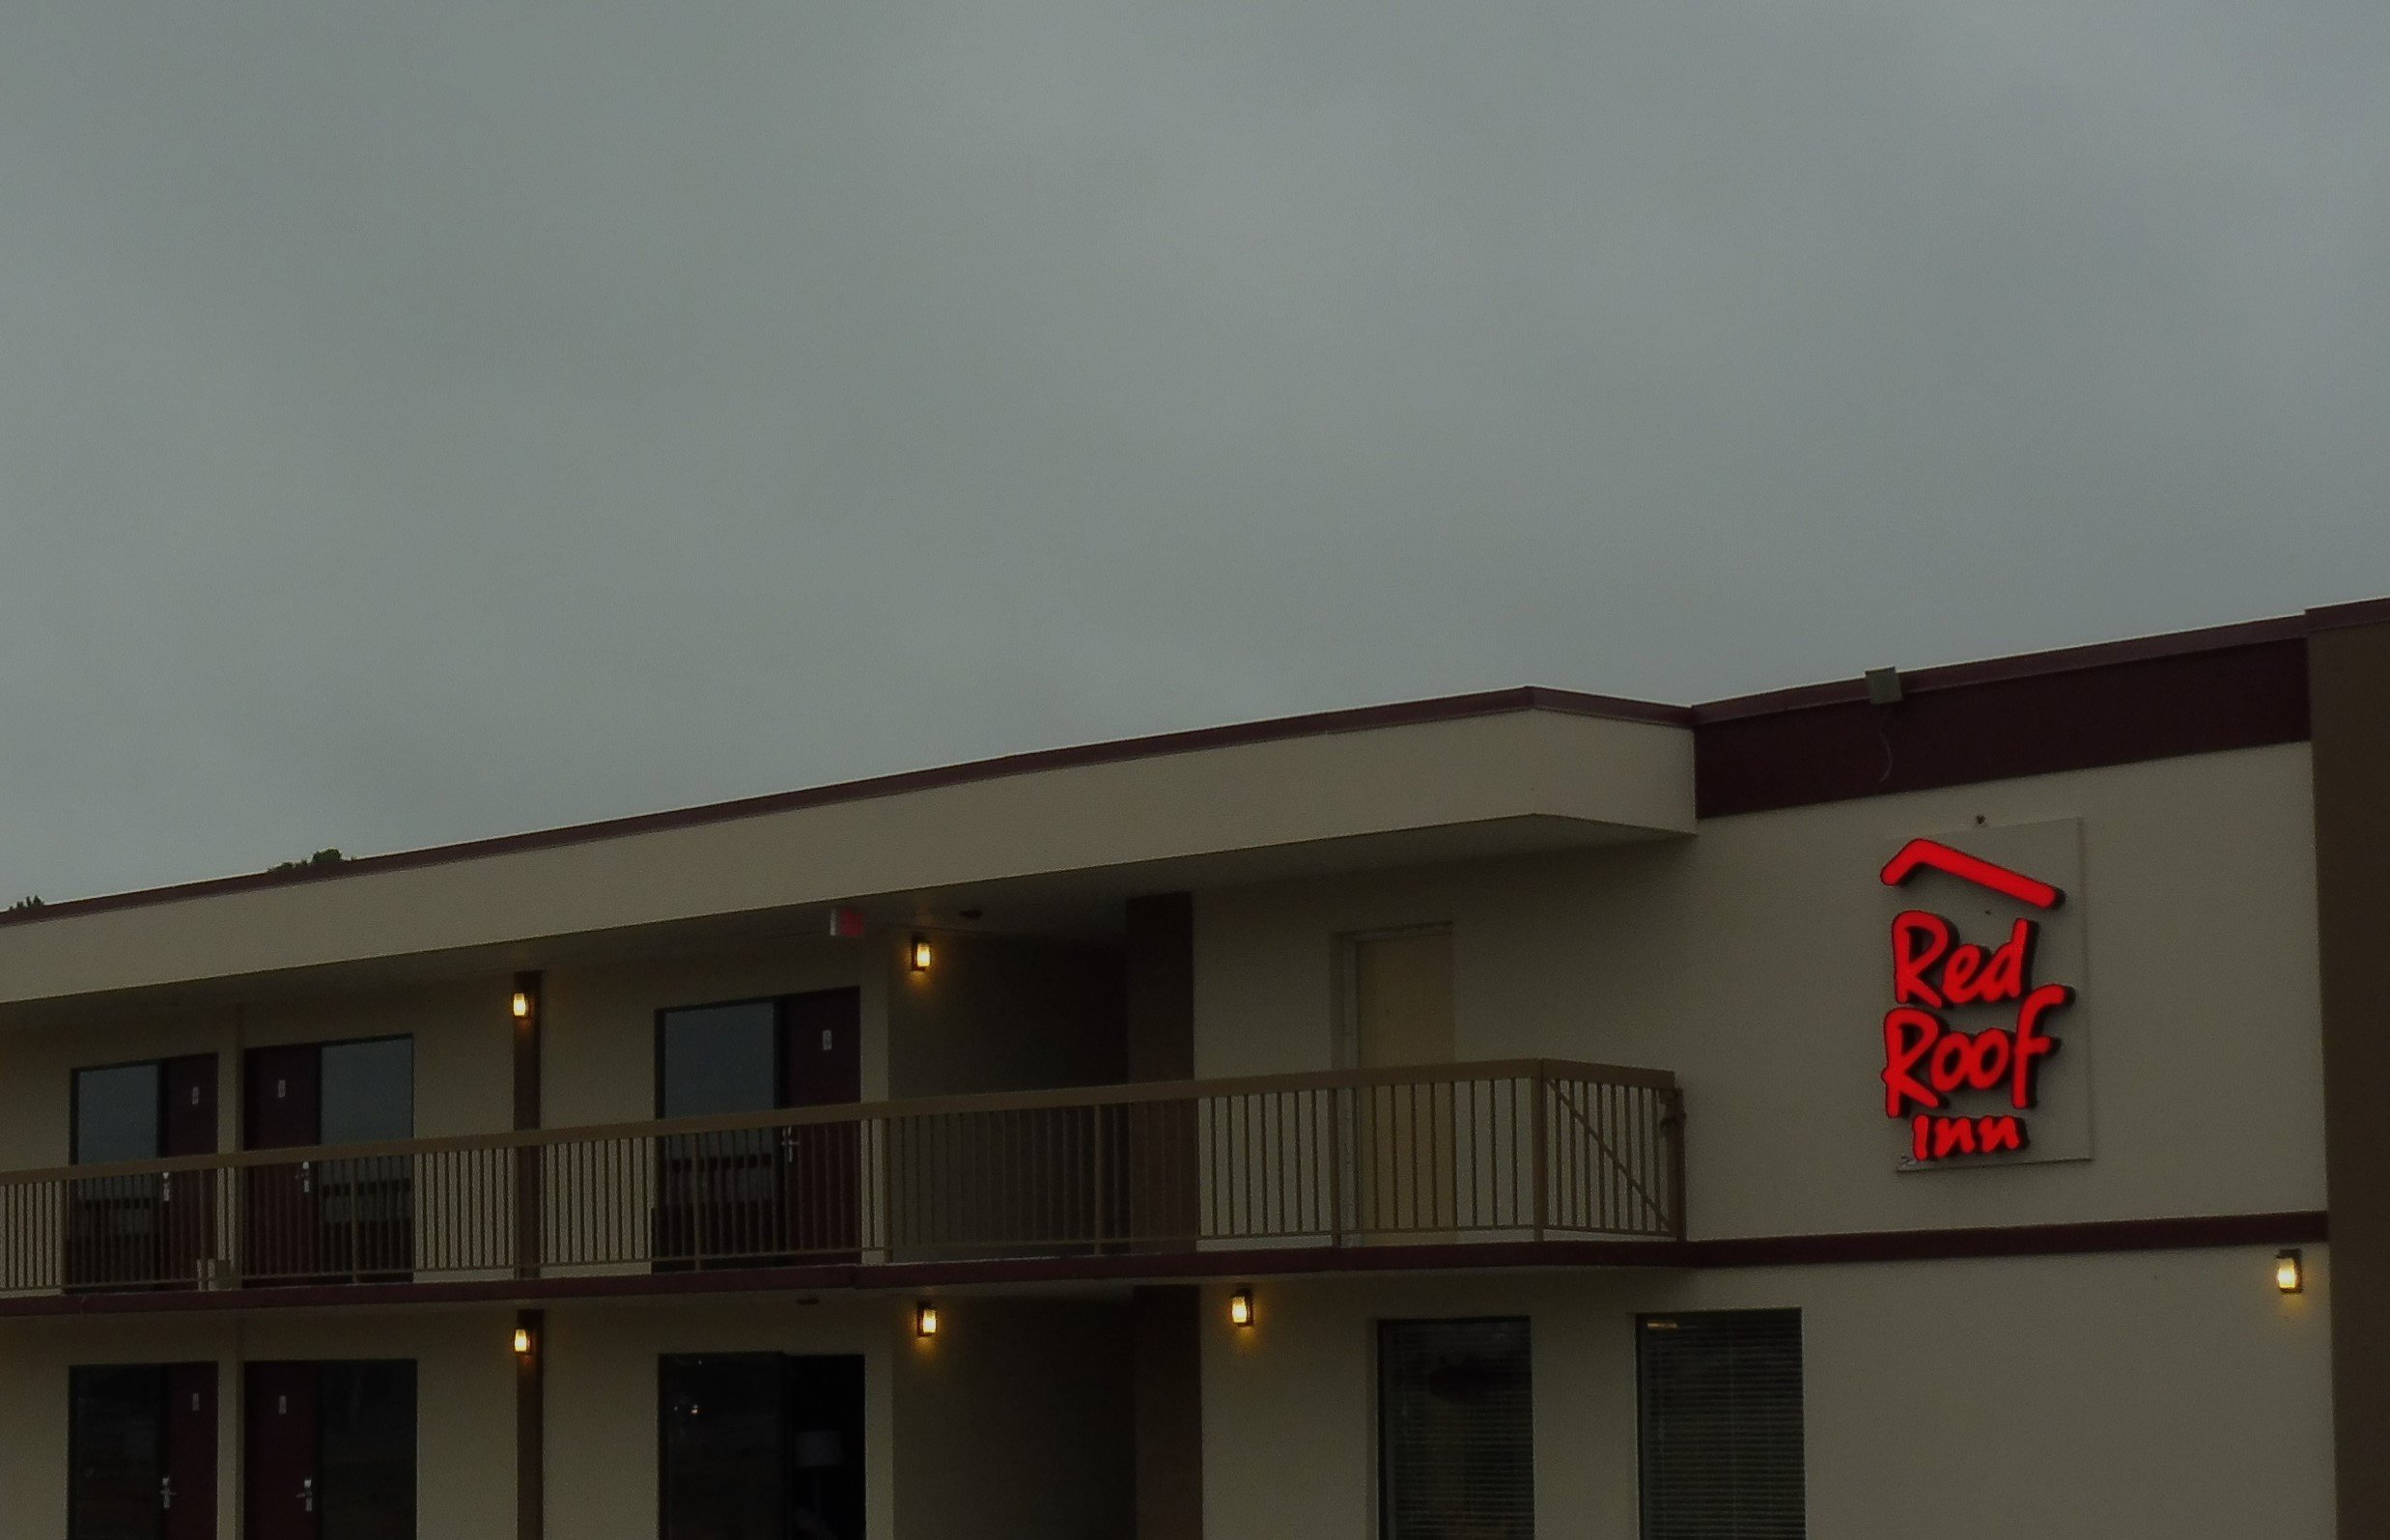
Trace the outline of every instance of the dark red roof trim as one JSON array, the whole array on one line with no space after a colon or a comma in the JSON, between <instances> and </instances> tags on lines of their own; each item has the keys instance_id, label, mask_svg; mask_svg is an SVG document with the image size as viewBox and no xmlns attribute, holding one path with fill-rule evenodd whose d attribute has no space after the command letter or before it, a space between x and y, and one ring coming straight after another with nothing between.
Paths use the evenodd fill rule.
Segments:
<instances>
[{"instance_id":1,"label":"dark red roof trim","mask_svg":"<svg viewBox=\"0 0 2390 1540\"><path fill-rule=\"evenodd\" d=\"M2308 630L2314 631L2390 623L2390 598L2382 598L2311 609L2306 616Z\"/></svg>"},{"instance_id":2,"label":"dark red roof trim","mask_svg":"<svg viewBox=\"0 0 2390 1540\"><path fill-rule=\"evenodd\" d=\"M2330 1235L2327 1211L2313 1210L2035 1225L1850 1233L1688 1242L1693 1266L1708 1268L1858 1264L2255 1246L2267 1247L2324 1244Z\"/></svg>"},{"instance_id":3,"label":"dark red roof trim","mask_svg":"<svg viewBox=\"0 0 2390 1540\"><path fill-rule=\"evenodd\" d=\"M2304 630L2269 623L2207 634L2196 647L2179 638L2046 655L2038 669L2011 662L1923 671L1903 678L1904 699L1889 707L1873 706L1859 682L1729 703L1696 712L1696 797L1698 816L1707 818L2303 741L2310 735Z\"/></svg>"},{"instance_id":4,"label":"dark red roof trim","mask_svg":"<svg viewBox=\"0 0 2390 1540\"><path fill-rule=\"evenodd\" d=\"M1561 1240L1339 1247L1316 1246L1056 1258L808 1266L588 1277L36 1296L0 1301L0 1317L139 1314L335 1305L356 1307L750 1293L866 1293L1068 1281L1164 1282L1242 1277L1563 1267L1698 1269L1857 1264L2322 1244L2329 1238L2327 1214L2320 1210L2021 1226L1844 1233L1701 1241Z\"/></svg>"},{"instance_id":5,"label":"dark red roof trim","mask_svg":"<svg viewBox=\"0 0 2390 1540\"><path fill-rule=\"evenodd\" d=\"M1910 695L2214 653L2250 645L2303 639L2310 628L2304 619L2292 616L1925 668L1901 673L1901 685ZM1869 694L1864 677L1723 699L1692 708L1696 722L1701 725L1827 705L1868 702Z\"/></svg>"}]
</instances>

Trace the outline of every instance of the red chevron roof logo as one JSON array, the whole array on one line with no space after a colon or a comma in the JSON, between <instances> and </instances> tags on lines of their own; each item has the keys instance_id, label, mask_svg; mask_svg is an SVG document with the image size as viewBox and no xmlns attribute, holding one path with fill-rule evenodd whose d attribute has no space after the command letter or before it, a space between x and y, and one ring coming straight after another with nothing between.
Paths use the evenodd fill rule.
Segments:
<instances>
[{"instance_id":1,"label":"red chevron roof logo","mask_svg":"<svg viewBox=\"0 0 2390 1540\"><path fill-rule=\"evenodd\" d=\"M2053 910L2063 904L2066 894L2055 886L1953 848L1933 839L1914 838L1881 870L1881 882L1888 886L1903 886L1922 870L1934 869L2004 895L2037 909Z\"/></svg>"}]
</instances>

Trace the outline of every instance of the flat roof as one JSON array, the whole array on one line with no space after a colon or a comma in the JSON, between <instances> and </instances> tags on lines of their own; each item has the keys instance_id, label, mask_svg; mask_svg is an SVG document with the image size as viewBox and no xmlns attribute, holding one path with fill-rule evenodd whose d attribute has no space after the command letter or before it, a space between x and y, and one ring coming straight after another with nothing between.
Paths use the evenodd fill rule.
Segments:
<instances>
[{"instance_id":1,"label":"flat roof","mask_svg":"<svg viewBox=\"0 0 2390 1540\"><path fill-rule=\"evenodd\" d=\"M1864 679L1847 679L1681 706L1532 686L1294 715L1004 755L783 792L345 859L340 863L240 874L42 904L40 908L0 912L0 929L280 886L323 882L753 818L1013 777L1240 746L1530 712L1700 729L1869 702ZM1901 684L1910 695L1928 695L2298 643L2316 630L2390 622L2390 598L2313 609L2297 615L1903 671Z\"/></svg>"}]
</instances>

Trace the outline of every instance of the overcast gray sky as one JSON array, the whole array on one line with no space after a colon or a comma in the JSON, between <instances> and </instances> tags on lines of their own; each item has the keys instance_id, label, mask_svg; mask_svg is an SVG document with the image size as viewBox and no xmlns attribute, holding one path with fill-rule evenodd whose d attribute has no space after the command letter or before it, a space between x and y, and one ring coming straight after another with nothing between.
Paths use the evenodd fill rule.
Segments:
<instances>
[{"instance_id":1,"label":"overcast gray sky","mask_svg":"<svg viewBox=\"0 0 2390 1540\"><path fill-rule=\"evenodd\" d=\"M264 866L319 848L395 849L1083 740L1529 681L1673 701L2257 616L2390 592L2390 8L2377 0L8 0L0 18L0 888L58 898Z\"/></svg>"}]
</instances>

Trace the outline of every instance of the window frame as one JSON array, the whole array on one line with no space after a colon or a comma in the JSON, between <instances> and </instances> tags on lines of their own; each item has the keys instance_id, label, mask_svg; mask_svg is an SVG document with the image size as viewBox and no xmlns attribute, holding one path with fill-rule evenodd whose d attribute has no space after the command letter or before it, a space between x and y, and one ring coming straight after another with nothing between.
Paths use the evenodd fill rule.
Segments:
<instances>
[{"instance_id":1,"label":"window frame","mask_svg":"<svg viewBox=\"0 0 2390 1540\"><path fill-rule=\"evenodd\" d=\"M318 1098L318 1122L321 1129L328 1097L323 1093L327 1082L323 1074L325 1053L330 1050L375 1046L396 1042L404 1043L408 1046L407 1087L407 1133L396 1141L380 1140L365 1142L401 1142L416 1138L419 1129L420 1062L416 1047L416 1033L408 1032L383 1034L305 1044L284 1045L292 1047L313 1047L317 1053Z\"/></svg>"},{"instance_id":2,"label":"window frame","mask_svg":"<svg viewBox=\"0 0 2390 1540\"><path fill-rule=\"evenodd\" d=\"M146 1068L155 1072L152 1122L153 1154L146 1159L159 1159L155 1149L162 1148L165 1140L165 1068L173 1054L133 1059L103 1064L74 1066L69 1072L69 1095L68 1165L111 1163L117 1162L86 1162L80 1159L80 1140L83 1130L82 1078L85 1075Z\"/></svg>"},{"instance_id":3,"label":"window frame","mask_svg":"<svg viewBox=\"0 0 2390 1540\"><path fill-rule=\"evenodd\" d=\"M1527 1413L1526 1447L1527 1451L1526 1487L1530 1533L1534 1533L1536 1483L1535 1447L1537 1435L1533 1367L1534 1331L1532 1315L1526 1313L1442 1317L1381 1318L1375 1322L1375 1349L1371 1360L1371 1408L1375 1425L1372 1446L1374 1470L1371 1488L1372 1534L1378 1540L1396 1540L1391 1529L1395 1518L1390 1498L1391 1465L1388 1448L1389 1442L1386 1361L1389 1333L1407 1328L1461 1328L1476 1326L1514 1326L1520 1329L1526 1378Z\"/></svg>"},{"instance_id":4,"label":"window frame","mask_svg":"<svg viewBox=\"0 0 2390 1540\"><path fill-rule=\"evenodd\" d=\"M1652 1540L1653 1494L1648 1476L1652 1455L1649 1406L1649 1369L1645 1344L1656 1331L1678 1329L1685 1321L1711 1321L1739 1318L1773 1318L1790 1320L1798 1370L1798 1410L1802 1426L1799 1533L1807 1535L1807 1340L1805 1312L1798 1306L1764 1306L1751 1308L1648 1312L1635 1316L1635 1405L1637 1498L1636 1534L1639 1540Z\"/></svg>"},{"instance_id":5,"label":"window frame","mask_svg":"<svg viewBox=\"0 0 2390 1540\"><path fill-rule=\"evenodd\" d=\"M787 1078L787 1005L789 993L658 1006L653 1012L652 1073L652 1116L659 1121L665 1121L667 1018L684 1013L752 1006L770 1006L772 1013L773 1070L768 1092L770 1106L777 1108Z\"/></svg>"}]
</instances>

